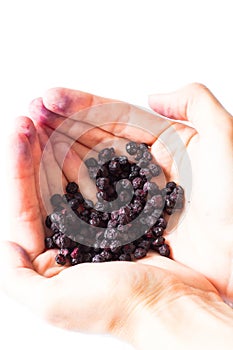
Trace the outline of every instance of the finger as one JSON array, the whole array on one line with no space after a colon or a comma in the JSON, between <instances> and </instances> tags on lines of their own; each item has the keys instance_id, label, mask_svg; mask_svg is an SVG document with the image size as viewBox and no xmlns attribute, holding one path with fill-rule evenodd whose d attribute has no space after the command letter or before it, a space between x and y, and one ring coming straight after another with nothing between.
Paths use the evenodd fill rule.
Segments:
<instances>
[{"instance_id":1,"label":"finger","mask_svg":"<svg viewBox=\"0 0 233 350\"><path fill-rule=\"evenodd\" d=\"M191 122L200 134L201 135L212 135L214 130L219 132L219 130L228 130L230 121L232 119L230 115L223 107L220 103L208 89L208 88L201 84L193 83L175 92L164 94L149 95L149 104L153 110L169 118Z\"/></svg>"},{"instance_id":2,"label":"finger","mask_svg":"<svg viewBox=\"0 0 233 350\"><path fill-rule=\"evenodd\" d=\"M28 134L29 130L33 134L33 130L29 124L29 129L20 128L13 134L10 141L9 156L9 165L10 169L9 174L10 188L12 192L11 196L15 200L12 200L12 218L14 222L14 225L11 230L12 238L26 250L32 259L44 249L43 227L39 201L36 188L34 162L32 151L28 137L24 133Z\"/></svg>"},{"instance_id":3,"label":"finger","mask_svg":"<svg viewBox=\"0 0 233 350\"><path fill-rule=\"evenodd\" d=\"M48 188L46 179L45 174L40 172L41 170L41 156L42 152L41 149L37 132L35 127L31 119L26 117L20 117L16 119L16 129L19 130L23 130L25 135L26 135L30 143L33 162L34 167L35 181L38 199L43 218L45 218L47 214L40 195L40 188L48 189L46 188Z\"/></svg>"},{"instance_id":4,"label":"finger","mask_svg":"<svg viewBox=\"0 0 233 350\"><path fill-rule=\"evenodd\" d=\"M155 140L150 137L154 133L158 136L163 130L170 126L170 122L161 119L150 114L146 111L112 99L108 99L98 96L86 93L81 91L62 88L55 88L47 91L44 96L43 99L44 106L53 113L57 113L63 116L68 117L73 116L82 110L89 107L100 106L96 109L93 109L94 113L87 113L79 114L75 119L80 120L84 120L92 125L97 125L96 122L104 129L113 134L116 135L137 141L142 137L146 142L151 143ZM98 118L96 118L96 110L103 112L98 114ZM52 117L47 114L48 119L52 121ZM156 119L159 119L159 123L156 123ZM135 133L135 127L139 130Z\"/></svg>"},{"instance_id":5,"label":"finger","mask_svg":"<svg viewBox=\"0 0 233 350\"><path fill-rule=\"evenodd\" d=\"M41 190L41 196L45 205L49 205L46 208L47 212L51 212L51 206L49 202L49 197L56 193L63 194L67 183L67 180L64 175L56 160L54 153L53 144L52 146L51 140L45 129L39 126L38 127L38 132L41 148L43 149L41 161L41 165L42 169L45 173L49 191L49 194L47 191L43 191L43 187Z\"/></svg>"},{"instance_id":6,"label":"finger","mask_svg":"<svg viewBox=\"0 0 233 350\"><path fill-rule=\"evenodd\" d=\"M47 126L58 133L58 132L65 135L75 141L77 141L90 149L94 148L104 141L105 144L109 143L111 144L118 144L119 138L117 138L102 127L98 127L99 121L95 119L96 125L89 124L87 118L84 116L80 117L76 115L71 118L66 118L54 113L50 112L45 108L41 99L37 99L31 102L30 109L30 114L36 121L38 123L44 127ZM108 125L109 123L109 117L108 119ZM83 121L80 120L83 119Z\"/></svg>"},{"instance_id":7,"label":"finger","mask_svg":"<svg viewBox=\"0 0 233 350\"><path fill-rule=\"evenodd\" d=\"M105 98L81 91L64 88L52 88L45 93L43 97L43 101L44 105L47 109L63 116L70 116L79 111L87 108L105 103L113 102L115 100Z\"/></svg>"},{"instance_id":8,"label":"finger","mask_svg":"<svg viewBox=\"0 0 233 350\"><path fill-rule=\"evenodd\" d=\"M30 112L33 118L39 122L39 123L48 125L51 129L56 129L60 132L65 134L74 139L79 138L79 141L91 148L100 143L102 140L114 142L118 145L120 138L141 142L142 140L150 145L168 128L174 123L142 109L125 103L117 102L107 103L77 112L67 118L60 116L52 111L48 111L44 106L41 99L33 101L30 107Z\"/></svg>"},{"instance_id":9,"label":"finger","mask_svg":"<svg viewBox=\"0 0 233 350\"><path fill-rule=\"evenodd\" d=\"M40 313L44 308L45 304L43 299L44 299L46 295L44 289L46 283L46 279L37 273L33 270L29 255L27 253L22 247L15 243L11 242L1 242L0 246L1 248L0 260L1 278L1 285L3 289L9 295L19 301L30 307L36 311Z\"/></svg>"}]
</instances>

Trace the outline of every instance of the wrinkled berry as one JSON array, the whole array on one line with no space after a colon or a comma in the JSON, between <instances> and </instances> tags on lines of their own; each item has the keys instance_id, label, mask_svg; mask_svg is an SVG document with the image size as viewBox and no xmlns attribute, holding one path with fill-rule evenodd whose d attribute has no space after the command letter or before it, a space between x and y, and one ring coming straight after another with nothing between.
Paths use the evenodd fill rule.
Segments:
<instances>
[{"instance_id":1,"label":"wrinkled berry","mask_svg":"<svg viewBox=\"0 0 233 350\"><path fill-rule=\"evenodd\" d=\"M106 261L105 260L105 259L101 254L97 254L92 258L92 262L94 263L98 263Z\"/></svg>"},{"instance_id":2,"label":"wrinkled berry","mask_svg":"<svg viewBox=\"0 0 233 350\"><path fill-rule=\"evenodd\" d=\"M93 167L97 167L98 165L98 163L96 159L92 157L90 159L89 157L86 161L85 159L85 164L88 168Z\"/></svg>"},{"instance_id":3,"label":"wrinkled berry","mask_svg":"<svg viewBox=\"0 0 233 350\"><path fill-rule=\"evenodd\" d=\"M66 263L66 257L61 254L57 254L55 258L55 260L57 263L57 264L61 265L65 265Z\"/></svg>"},{"instance_id":4,"label":"wrinkled berry","mask_svg":"<svg viewBox=\"0 0 233 350\"><path fill-rule=\"evenodd\" d=\"M135 155L137 151L138 147L136 142L130 142L126 144L126 151L129 153L127 154L134 155Z\"/></svg>"},{"instance_id":5,"label":"wrinkled berry","mask_svg":"<svg viewBox=\"0 0 233 350\"><path fill-rule=\"evenodd\" d=\"M147 254L147 250L143 248L137 248L134 252L134 256L136 259L140 259L145 257Z\"/></svg>"},{"instance_id":6,"label":"wrinkled berry","mask_svg":"<svg viewBox=\"0 0 233 350\"><path fill-rule=\"evenodd\" d=\"M155 164L151 163L153 164L149 164L148 167L150 171L152 176L155 177L156 177L161 173L161 169L159 165Z\"/></svg>"},{"instance_id":7,"label":"wrinkled berry","mask_svg":"<svg viewBox=\"0 0 233 350\"><path fill-rule=\"evenodd\" d=\"M54 194L50 199L51 204L55 207L59 206L63 201L63 199L61 195L59 194Z\"/></svg>"},{"instance_id":8,"label":"wrinkled berry","mask_svg":"<svg viewBox=\"0 0 233 350\"><path fill-rule=\"evenodd\" d=\"M165 243L163 244L162 245L158 247L158 251L160 255L167 257L171 256L170 255L170 249L168 245L168 244Z\"/></svg>"},{"instance_id":9,"label":"wrinkled berry","mask_svg":"<svg viewBox=\"0 0 233 350\"><path fill-rule=\"evenodd\" d=\"M72 194L74 194L78 192L79 188L79 186L74 182L69 182L66 187L66 192Z\"/></svg>"},{"instance_id":10,"label":"wrinkled berry","mask_svg":"<svg viewBox=\"0 0 233 350\"><path fill-rule=\"evenodd\" d=\"M46 237L45 240L45 246L48 250L49 249L55 248L55 245L52 238L50 237Z\"/></svg>"},{"instance_id":11,"label":"wrinkled berry","mask_svg":"<svg viewBox=\"0 0 233 350\"><path fill-rule=\"evenodd\" d=\"M131 260L131 255L129 254L121 254L118 259L120 261L131 261L132 259Z\"/></svg>"}]
</instances>

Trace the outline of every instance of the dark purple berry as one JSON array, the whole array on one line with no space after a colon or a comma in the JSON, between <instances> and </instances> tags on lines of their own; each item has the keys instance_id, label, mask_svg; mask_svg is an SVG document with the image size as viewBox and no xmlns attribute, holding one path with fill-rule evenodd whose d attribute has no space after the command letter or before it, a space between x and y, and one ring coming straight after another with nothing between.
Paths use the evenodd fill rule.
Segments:
<instances>
[{"instance_id":1,"label":"dark purple berry","mask_svg":"<svg viewBox=\"0 0 233 350\"><path fill-rule=\"evenodd\" d=\"M57 254L55 258L56 263L60 265L65 265L66 263L66 257L61 254Z\"/></svg>"},{"instance_id":2,"label":"dark purple berry","mask_svg":"<svg viewBox=\"0 0 233 350\"><path fill-rule=\"evenodd\" d=\"M149 160L148 160L144 158L140 158L138 162L137 163L138 166L140 166L140 168L146 168L149 164Z\"/></svg>"},{"instance_id":3,"label":"dark purple berry","mask_svg":"<svg viewBox=\"0 0 233 350\"><path fill-rule=\"evenodd\" d=\"M165 228L156 226L152 228L152 232L155 237L157 237L162 236L164 232L164 229Z\"/></svg>"},{"instance_id":4,"label":"dark purple berry","mask_svg":"<svg viewBox=\"0 0 233 350\"><path fill-rule=\"evenodd\" d=\"M148 165L148 167L150 171L152 176L154 177L158 176L161 172L161 169L159 165L151 163L151 164Z\"/></svg>"},{"instance_id":5,"label":"dark purple berry","mask_svg":"<svg viewBox=\"0 0 233 350\"><path fill-rule=\"evenodd\" d=\"M161 227L164 229L166 229L167 225L167 221L163 218L159 218L156 223L156 226Z\"/></svg>"},{"instance_id":6,"label":"dark purple berry","mask_svg":"<svg viewBox=\"0 0 233 350\"><path fill-rule=\"evenodd\" d=\"M104 250L99 254L104 258L104 261L110 261L112 258L112 253L110 251Z\"/></svg>"},{"instance_id":7,"label":"dark purple berry","mask_svg":"<svg viewBox=\"0 0 233 350\"><path fill-rule=\"evenodd\" d=\"M62 197L64 203L66 203L70 201L70 200L74 198L75 197L71 194L67 193L65 193Z\"/></svg>"},{"instance_id":8,"label":"dark purple berry","mask_svg":"<svg viewBox=\"0 0 233 350\"><path fill-rule=\"evenodd\" d=\"M67 249L60 249L59 254L63 255L64 257L68 257L69 253L69 250Z\"/></svg>"},{"instance_id":9,"label":"dark purple berry","mask_svg":"<svg viewBox=\"0 0 233 350\"><path fill-rule=\"evenodd\" d=\"M172 190L173 191L176 187L176 183L172 181L170 183L169 181L166 185L166 188L168 188Z\"/></svg>"},{"instance_id":10,"label":"dark purple berry","mask_svg":"<svg viewBox=\"0 0 233 350\"><path fill-rule=\"evenodd\" d=\"M170 249L168 245L168 244L165 243L163 244L162 245L158 247L158 251L160 255L167 257L171 256L170 255Z\"/></svg>"},{"instance_id":11,"label":"dark purple berry","mask_svg":"<svg viewBox=\"0 0 233 350\"><path fill-rule=\"evenodd\" d=\"M112 253L118 253L121 249L121 242L119 240L115 240L111 242L109 246L111 250Z\"/></svg>"},{"instance_id":12,"label":"dark purple berry","mask_svg":"<svg viewBox=\"0 0 233 350\"><path fill-rule=\"evenodd\" d=\"M163 245L165 242L165 238L162 236L157 237L153 242L152 240L151 247L152 249L157 250L159 246Z\"/></svg>"},{"instance_id":13,"label":"dark purple berry","mask_svg":"<svg viewBox=\"0 0 233 350\"><path fill-rule=\"evenodd\" d=\"M177 191L175 192L181 195L185 194L184 193L184 189L179 185L178 185L175 190Z\"/></svg>"},{"instance_id":14,"label":"dark purple berry","mask_svg":"<svg viewBox=\"0 0 233 350\"><path fill-rule=\"evenodd\" d=\"M79 188L79 186L74 182L69 182L66 187L66 192L72 194L74 194L78 192Z\"/></svg>"},{"instance_id":15,"label":"dark purple berry","mask_svg":"<svg viewBox=\"0 0 233 350\"><path fill-rule=\"evenodd\" d=\"M139 149L137 149L136 154L134 159L137 161L138 161L142 158L143 154L143 150Z\"/></svg>"},{"instance_id":16,"label":"dark purple berry","mask_svg":"<svg viewBox=\"0 0 233 350\"><path fill-rule=\"evenodd\" d=\"M74 198L72 199L68 202L68 203L72 210L77 210L78 209L80 204L78 200L79 199Z\"/></svg>"},{"instance_id":17,"label":"dark purple berry","mask_svg":"<svg viewBox=\"0 0 233 350\"><path fill-rule=\"evenodd\" d=\"M97 176L99 169L96 165L95 167L89 167L88 169L89 177L93 180L94 180L98 177Z\"/></svg>"},{"instance_id":18,"label":"dark purple berry","mask_svg":"<svg viewBox=\"0 0 233 350\"><path fill-rule=\"evenodd\" d=\"M164 201L162 196L158 194L159 195L155 195L151 197L150 201L155 209L158 209L163 208L164 204Z\"/></svg>"},{"instance_id":19,"label":"dark purple berry","mask_svg":"<svg viewBox=\"0 0 233 350\"><path fill-rule=\"evenodd\" d=\"M96 183L96 187L100 190L106 190L109 186L110 183L109 178L102 177L98 177L100 178L97 178Z\"/></svg>"},{"instance_id":20,"label":"dark purple berry","mask_svg":"<svg viewBox=\"0 0 233 350\"><path fill-rule=\"evenodd\" d=\"M122 203L129 203L131 201L132 197L132 193L128 191L124 190L122 191L118 194L119 201Z\"/></svg>"},{"instance_id":21,"label":"dark purple berry","mask_svg":"<svg viewBox=\"0 0 233 350\"><path fill-rule=\"evenodd\" d=\"M149 161L151 161L153 158L152 154L148 151L144 151L143 154L143 158Z\"/></svg>"},{"instance_id":22,"label":"dark purple berry","mask_svg":"<svg viewBox=\"0 0 233 350\"><path fill-rule=\"evenodd\" d=\"M143 184L144 186L143 181L141 177L137 177L132 180L132 185L135 190L140 189L142 189L143 186Z\"/></svg>"},{"instance_id":23,"label":"dark purple berry","mask_svg":"<svg viewBox=\"0 0 233 350\"><path fill-rule=\"evenodd\" d=\"M97 254L92 258L92 262L94 263L98 263L106 261L105 260L105 259L101 254Z\"/></svg>"},{"instance_id":24,"label":"dark purple berry","mask_svg":"<svg viewBox=\"0 0 233 350\"><path fill-rule=\"evenodd\" d=\"M129 254L121 254L118 259L120 261L131 261L132 259L131 260L131 255Z\"/></svg>"},{"instance_id":25,"label":"dark purple berry","mask_svg":"<svg viewBox=\"0 0 233 350\"><path fill-rule=\"evenodd\" d=\"M88 168L93 167L97 167L98 165L98 163L96 159L92 157L90 158L89 158L85 160L85 164Z\"/></svg>"},{"instance_id":26,"label":"dark purple berry","mask_svg":"<svg viewBox=\"0 0 233 350\"><path fill-rule=\"evenodd\" d=\"M46 217L45 224L47 228L51 228L52 222L50 216L49 215Z\"/></svg>"},{"instance_id":27,"label":"dark purple berry","mask_svg":"<svg viewBox=\"0 0 233 350\"><path fill-rule=\"evenodd\" d=\"M51 204L55 207L59 206L63 201L63 199L61 195L59 194L54 194L50 199Z\"/></svg>"},{"instance_id":28,"label":"dark purple berry","mask_svg":"<svg viewBox=\"0 0 233 350\"><path fill-rule=\"evenodd\" d=\"M72 257L70 258L77 259L78 255L79 257L80 252L80 248L78 247L77 247L73 249L70 255Z\"/></svg>"},{"instance_id":29,"label":"dark purple berry","mask_svg":"<svg viewBox=\"0 0 233 350\"><path fill-rule=\"evenodd\" d=\"M104 237L109 240L114 240L118 237L118 233L117 229L113 228L107 228L104 234Z\"/></svg>"},{"instance_id":30,"label":"dark purple berry","mask_svg":"<svg viewBox=\"0 0 233 350\"><path fill-rule=\"evenodd\" d=\"M118 159L114 159L116 160L111 160L109 164L109 170L111 174L118 175L121 171L121 169L120 164Z\"/></svg>"},{"instance_id":31,"label":"dark purple berry","mask_svg":"<svg viewBox=\"0 0 233 350\"><path fill-rule=\"evenodd\" d=\"M150 171L149 168L145 167L142 167L139 173L140 176L142 177L146 177L146 180L149 181L151 180L152 176Z\"/></svg>"},{"instance_id":32,"label":"dark purple berry","mask_svg":"<svg viewBox=\"0 0 233 350\"><path fill-rule=\"evenodd\" d=\"M136 248L136 247L133 243L129 243L129 244L124 245L122 249L125 254L130 254L134 253L134 252Z\"/></svg>"},{"instance_id":33,"label":"dark purple berry","mask_svg":"<svg viewBox=\"0 0 233 350\"><path fill-rule=\"evenodd\" d=\"M102 150L101 150L98 155L99 162L100 164L104 164L106 162L110 160L115 156L115 152L114 148L106 148Z\"/></svg>"},{"instance_id":34,"label":"dark purple berry","mask_svg":"<svg viewBox=\"0 0 233 350\"><path fill-rule=\"evenodd\" d=\"M143 248L147 251L149 251L151 243L151 242L147 240L144 240L140 242L138 246L139 247Z\"/></svg>"},{"instance_id":35,"label":"dark purple berry","mask_svg":"<svg viewBox=\"0 0 233 350\"><path fill-rule=\"evenodd\" d=\"M147 254L147 250L143 248L137 248L134 252L134 256L136 259L140 259L145 257Z\"/></svg>"},{"instance_id":36,"label":"dark purple berry","mask_svg":"<svg viewBox=\"0 0 233 350\"><path fill-rule=\"evenodd\" d=\"M64 234L62 234L58 233L53 236L53 241L57 247L62 249L65 248L69 248L71 243L71 241L69 237L68 237Z\"/></svg>"},{"instance_id":37,"label":"dark purple berry","mask_svg":"<svg viewBox=\"0 0 233 350\"><path fill-rule=\"evenodd\" d=\"M74 194L74 197L81 205L84 201L84 199L81 193L79 192L78 192Z\"/></svg>"},{"instance_id":38,"label":"dark purple berry","mask_svg":"<svg viewBox=\"0 0 233 350\"><path fill-rule=\"evenodd\" d=\"M138 148L144 151L147 151L149 147L149 145L145 143L140 143L138 146Z\"/></svg>"},{"instance_id":39,"label":"dark purple berry","mask_svg":"<svg viewBox=\"0 0 233 350\"><path fill-rule=\"evenodd\" d=\"M146 182L143 187L143 190L147 192L148 192L148 194L152 196L156 194L158 194L159 189L157 184L154 182Z\"/></svg>"},{"instance_id":40,"label":"dark purple berry","mask_svg":"<svg viewBox=\"0 0 233 350\"><path fill-rule=\"evenodd\" d=\"M55 248L55 246L52 238L50 237L46 237L45 240L45 245L46 249L50 249Z\"/></svg>"},{"instance_id":41,"label":"dark purple berry","mask_svg":"<svg viewBox=\"0 0 233 350\"><path fill-rule=\"evenodd\" d=\"M135 142L130 142L126 144L126 149L127 153L131 155L135 155L137 151L138 147L137 143Z\"/></svg>"},{"instance_id":42,"label":"dark purple berry","mask_svg":"<svg viewBox=\"0 0 233 350\"><path fill-rule=\"evenodd\" d=\"M90 253L85 253L83 256L83 263L91 262L92 260L92 254Z\"/></svg>"}]
</instances>

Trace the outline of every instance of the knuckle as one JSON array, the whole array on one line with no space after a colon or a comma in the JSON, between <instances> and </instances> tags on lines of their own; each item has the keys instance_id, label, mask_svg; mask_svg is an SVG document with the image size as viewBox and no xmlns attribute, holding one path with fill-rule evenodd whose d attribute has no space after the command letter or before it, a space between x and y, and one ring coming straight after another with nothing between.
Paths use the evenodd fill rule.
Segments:
<instances>
[{"instance_id":1,"label":"knuckle","mask_svg":"<svg viewBox=\"0 0 233 350\"><path fill-rule=\"evenodd\" d=\"M209 90L206 86L206 85L203 84L198 82L194 82L190 84L189 87L192 90L197 93L201 93L205 92L203 93L209 92Z\"/></svg>"}]
</instances>

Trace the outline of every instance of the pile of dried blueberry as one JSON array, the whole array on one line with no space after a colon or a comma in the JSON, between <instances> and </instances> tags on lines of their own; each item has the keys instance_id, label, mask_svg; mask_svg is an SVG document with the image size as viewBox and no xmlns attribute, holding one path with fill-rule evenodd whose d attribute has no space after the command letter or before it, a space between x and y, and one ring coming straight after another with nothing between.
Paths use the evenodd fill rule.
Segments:
<instances>
[{"instance_id":1,"label":"pile of dried blueberry","mask_svg":"<svg viewBox=\"0 0 233 350\"><path fill-rule=\"evenodd\" d=\"M106 148L100 151L96 160L94 157L84 160L90 177L95 182L97 190L95 203L91 200L84 198L77 183L69 182L66 187L66 194L54 194L50 200L54 210L46 219L45 224L51 231L51 236L45 239L46 249L58 248L59 252L56 257L56 263L63 265L67 263L74 265L86 262L129 261L145 257L149 250L153 250L166 257L170 257L170 249L163 236L167 225L166 217L176 211L182 209L184 200L184 192L182 187L173 182L168 182L164 188L160 189L153 178L159 176L161 172L160 166L154 162L148 145L143 143L128 142L125 149L133 160L124 155L116 156L114 148Z\"/></svg>"}]
</instances>

